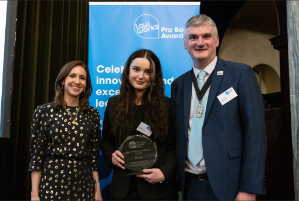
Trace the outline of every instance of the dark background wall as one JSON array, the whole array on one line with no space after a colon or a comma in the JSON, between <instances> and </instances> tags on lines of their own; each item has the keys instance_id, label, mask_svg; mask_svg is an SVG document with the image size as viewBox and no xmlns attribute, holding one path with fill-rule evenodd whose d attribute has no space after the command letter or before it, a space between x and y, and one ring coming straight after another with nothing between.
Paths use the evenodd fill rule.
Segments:
<instances>
[{"instance_id":1,"label":"dark background wall","mask_svg":"<svg viewBox=\"0 0 299 201\"><path fill-rule=\"evenodd\" d=\"M30 137L31 139L30 128L31 120L34 109L39 105L53 100L54 94L54 83L57 75L63 65L69 61L74 60L81 60L88 63L88 1L62 1L50 0L48 1L18 1L15 54L13 84L13 94L11 130L11 138L5 139L0 139L0 200L6 200L10 199L17 200L30 199L31 184L30 181L30 173L27 171L30 158L29 151Z\"/></svg>"}]
</instances>

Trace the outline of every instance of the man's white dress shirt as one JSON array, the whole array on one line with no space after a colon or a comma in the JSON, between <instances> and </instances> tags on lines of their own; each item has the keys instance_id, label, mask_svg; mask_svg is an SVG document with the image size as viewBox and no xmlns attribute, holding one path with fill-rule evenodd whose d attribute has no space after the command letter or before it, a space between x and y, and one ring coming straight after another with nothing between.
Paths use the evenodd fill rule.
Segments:
<instances>
[{"instance_id":1,"label":"man's white dress shirt","mask_svg":"<svg viewBox=\"0 0 299 201\"><path fill-rule=\"evenodd\" d=\"M185 164L185 171L188 172L195 174L202 174L206 172L206 168L204 158L196 165L193 165L189 159L190 158L186 157ZM189 119L188 136L188 140L187 144L189 145L189 138L192 124L193 118L194 103L194 99L197 98L195 90L193 83L192 84L192 93L191 97L190 114ZM206 82L207 80L215 68L217 61L217 55L214 60L208 65L203 69L203 70L207 72L205 79ZM196 77L200 71L201 70L197 69L193 66L193 70ZM206 111L206 107L208 99L207 97L207 99L206 103L202 103L204 104L204 114ZM210 87L209 87L206 92L208 97L209 93ZM187 148L187 153L188 151L188 146ZM187 155L188 156L188 152Z\"/></svg>"}]
</instances>

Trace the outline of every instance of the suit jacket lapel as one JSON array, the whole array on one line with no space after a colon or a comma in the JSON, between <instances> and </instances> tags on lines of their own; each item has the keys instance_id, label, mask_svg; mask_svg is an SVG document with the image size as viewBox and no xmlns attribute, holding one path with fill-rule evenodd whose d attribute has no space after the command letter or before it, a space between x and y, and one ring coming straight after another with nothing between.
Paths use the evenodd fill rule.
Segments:
<instances>
[{"instance_id":1,"label":"suit jacket lapel","mask_svg":"<svg viewBox=\"0 0 299 201\"><path fill-rule=\"evenodd\" d=\"M205 122L209 114L210 110L215 98L217 92L223 77L224 75L225 77L226 66L224 65L226 65L224 61L218 57L217 60L218 58L214 71L210 88L208 98L207 106L205 116ZM223 75L217 75L218 70L219 71L223 71Z\"/></svg>"},{"instance_id":2,"label":"suit jacket lapel","mask_svg":"<svg viewBox=\"0 0 299 201\"><path fill-rule=\"evenodd\" d=\"M188 135L189 120L190 112L191 99L192 91L192 81L191 74L193 69L191 69L188 73L186 77L185 75L184 82L184 116L183 120L184 119L185 132L186 138Z\"/></svg>"}]
</instances>

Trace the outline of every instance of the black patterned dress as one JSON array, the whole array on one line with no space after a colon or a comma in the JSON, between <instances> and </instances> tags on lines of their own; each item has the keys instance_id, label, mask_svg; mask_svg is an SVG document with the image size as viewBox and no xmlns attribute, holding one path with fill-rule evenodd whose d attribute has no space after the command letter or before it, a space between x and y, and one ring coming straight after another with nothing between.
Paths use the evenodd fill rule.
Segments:
<instances>
[{"instance_id":1,"label":"black patterned dress","mask_svg":"<svg viewBox=\"0 0 299 201\"><path fill-rule=\"evenodd\" d=\"M98 157L99 153L100 131L99 113L98 110L88 105L88 112L85 114L79 110L77 117L77 121L73 123L73 119L66 110L62 110L54 109L54 102L38 106L34 112L31 129L32 134L30 152L31 150L31 158L29 171L42 171L39 195L42 200L93 200L95 190L92 171L97 171ZM79 108L74 107L66 107L74 116Z\"/></svg>"}]
</instances>

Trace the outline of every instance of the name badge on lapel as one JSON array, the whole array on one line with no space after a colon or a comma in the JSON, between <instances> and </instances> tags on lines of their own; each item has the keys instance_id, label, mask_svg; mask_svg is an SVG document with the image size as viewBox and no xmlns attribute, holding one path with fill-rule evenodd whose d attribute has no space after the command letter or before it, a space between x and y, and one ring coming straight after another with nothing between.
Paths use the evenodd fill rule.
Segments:
<instances>
[{"instance_id":1,"label":"name badge on lapel","mask_svg":"<svg viewBox=\"0 0 299 201\"><path fill-rule=\"evenodd\" d=\"M137 129L136 130L148 136L149 138L151 136L152 132L150 126L142 122L141 122Z\"/></svg>"},{"instance_id":2,"label":"name badge on lapel","mask_svg":"<svg viewBox=\"0 0 299 201\"><path fill-rule=\"evenodd\" d=\"M226 104L228 102L234 98L238 96L233 88L232 87L230 88L221 94L217 96L217 97L222 105Z\"/></svg>"}]
</instances>

